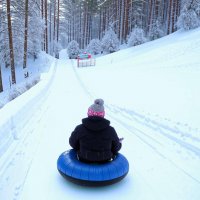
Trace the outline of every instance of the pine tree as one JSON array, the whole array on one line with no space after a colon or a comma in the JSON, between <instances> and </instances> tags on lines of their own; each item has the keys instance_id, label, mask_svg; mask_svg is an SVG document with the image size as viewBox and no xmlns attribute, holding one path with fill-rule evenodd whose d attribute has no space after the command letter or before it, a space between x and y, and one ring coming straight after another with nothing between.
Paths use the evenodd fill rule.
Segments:
<instances>
[{"instance_id":1,"label":"pine tree","mask_svg":"<svg viewBox=\"0 0 200 200\"><path fill-rule=\"evenodd\" d=\"M200 26L200 15L197 14L199 14L198 11L195 10L196 7L190 2L186 2L183 7L181 11L181 13L178 19L177 24L178 28L186 30L188 30L196 28L199 26Z\"/></svg>"},{"instance_id":2,"label":"pine tree","mask_svg":"<svg viewBox=\"0 0 200 200\"><path fill-rule=\"evenodd\" d=\"M1 2L0 11L0 62L3 66L3 63L5 63L5 66L6 68L10 66L10 59L8 37L8 32L6 20L6 14L5 3L3 6L3 2Z\"/></svg>"},{"instance_id":3,"label":"pine tree","mask_svg":"<svg viewBox=\"0 0 200 200\"><path fill-rule=\"evenodd\" d=\"M13 44L15 60L15 64L16 66L21 65L23 66L24 57L24 53L25 35L25 31L27 31L25 27L25 14L26 16L25 9L25 3L23 0L19 0L15 2L12 1L11 12L12 16L13 36ZM14 9L15 11L15 12L13 11Z\"/></svg>"},{"instance_id":4,"label":"pine tree","mask_svg":"<svg viewBox=\"0 0 200 200\"><path fill-rule=\"evenodd\" d=\"M101 41L102 47L104 52L108 53L112 53L120 49L119 48L120 43L116 33L114 32L112 27L110 27L105 33L104 37L102 39L102 43Z\"/></svg>"},{"instance_id":5,"label":"pine tree","mask_svg":"<svg viewBox=\"0 0 200 200\"><path fill-rule=\"evenodd\" d=\"M164 34L162 25L160 21L160 19L156 19L154 23L152 25L151 23L151 28L149 34L149 36L148 34L150 40L154 40L159 38L163 36Z\"/></svg>"},{"instance_id":6,"label":"pine tree","mask_svg":"<svg viewBox=\"0 0 200 200\"><path fill-rule=\"evenodd\" d=\"M28 50L28 55L34 58L34 60L37 59L39 52L40 54L41 48L41 43L43 43L43 34L45 29L45 25L44 20L41 20L40 11L41 10L37 8L37 4L33 4L32 7L32 11L30 12L29 10L29 15L30 13L28 24L29 22L28 40L28 47L27 52ZM35 28L36 26L37 28L37 29Z\"/></svg>"},{"instance_id":7,"label":"pine tree","mask_svg":"<svg viewBox=\"0 0 200 200\"><path fill-rule=\"evenodd\" d=\"M100 40L98 39L92 39L86 49L86 50L92 54L96 55L100 53L101 53L102 49Z\"/></svg>"},{"instance_id":8,"label":"pine tree","mask_svg":"<svg viewBox=\"0 0 200 200\"><path fill-rule=\"evenodd\" d=\"M68 44L67 51L68 55L70 59L72 58L76 58L78 56L79 52L79 43L78 45L77 41L73 40Z\"/></svg>"},{"instance_id":9,"label":"pine tree","mask_svg":"<svg viewBox=\"0 0 200 200\"><path fill-rule=\"evenodd\" d=\"M16 84L15 68L14 55L13 40L12 29L11 16L10 1L11 0L7 0L7 17L8 25L9 41L10 56L11 70L12 84Z\"/></svg>"},{"instance_id":10,"label":"pine tree","mask_svg":"<svg viewBox=\"0 0 200 200\"><path fill-rule=\"evenodd\" d=\"M134 46L139 45L146 42L147 40L145 36L144 30L141 28L135 27L132 31L129 38L128 39L128 46Z\"/></svg>"}]
</instances>

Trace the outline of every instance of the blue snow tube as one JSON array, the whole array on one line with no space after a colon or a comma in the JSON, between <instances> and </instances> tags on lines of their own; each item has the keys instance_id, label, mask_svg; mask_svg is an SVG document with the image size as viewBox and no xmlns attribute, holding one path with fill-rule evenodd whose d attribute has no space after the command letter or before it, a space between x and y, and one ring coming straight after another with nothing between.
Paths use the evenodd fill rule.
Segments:
<instances>
[{"instance_id":1,"label":"blue snow tube","mask_svg":"<svg viewBox=\"0 0 200 200\"><path fill-rule=\"evenodd\" d=\"M123 155L119 153L113 161L107 162L102 164L94 163L86 163L82 162L77 159L77 155L75 150L72 149L70 150L62 153L59 157L57 161L57 168L61 175L72 182L80 185L91 186L100 186L109 185L117 182L124 178L127 174L129 170L129 165L128 161Z\"/></svg>"}]
</instances>

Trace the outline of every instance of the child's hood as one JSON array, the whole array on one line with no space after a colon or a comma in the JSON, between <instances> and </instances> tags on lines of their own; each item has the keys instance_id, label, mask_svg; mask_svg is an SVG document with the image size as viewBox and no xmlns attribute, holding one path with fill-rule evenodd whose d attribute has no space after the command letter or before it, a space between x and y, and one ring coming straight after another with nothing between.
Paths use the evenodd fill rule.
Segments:
<instances>
[{"instance_id":1,"label":"child's hood","mask_svg":"<svg viewBox=\"0 0 200 200\"><path fill-rule=\"evenodd\" d=\"M82 123L86 128L91 130L94 131L100 131L107 128L108 126L109 128L110 122L110 121L104 118L100 117L90 117L82 119Z\"/></svg>"}]
</instances>

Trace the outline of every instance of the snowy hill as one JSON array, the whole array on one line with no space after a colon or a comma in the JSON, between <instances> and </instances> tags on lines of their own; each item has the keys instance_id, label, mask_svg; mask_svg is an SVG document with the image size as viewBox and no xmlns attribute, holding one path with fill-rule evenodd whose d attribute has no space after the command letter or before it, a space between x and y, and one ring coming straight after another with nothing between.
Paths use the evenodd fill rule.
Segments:
<instances>
[{"instance_id":1,"label":"snowy hill","mask_svg":"<svg viewBox=\"0 0 200 200\"><path fill-rule=\"evenodd\" d=\"M199 63L200 61L199 56L200 46L199 29L197 29L188 33L182 32L178 32L164 38L135 47L130 48L99 58L95 69L88 69L80 70L80 75L87 88L91 88L91 92L97 96L105 97L107 102L118 105L134 109L140 109L140 111L149 112L156 115L160 115L165 118L169 118L173 120L179 119L183 123L190 121L191 125L195 126L199 126L200 108L199 103L200 97L198 94L199 72L200 68ZM102 84L106 82L110 84Z\"/></svg>"},{"instance_id":2,"label":"snowy hill","mask_svg":"<svg viewBox=\"0 0 200 200\"><path fill-rule=\"evenodd\" d=\"M0 112L0 119L5 122L0 124L0 152L0 199L5 200L58 200L94 199L139 200L200 200L200 175L199 171L200 165L200 98L199 94L200 84L200 61L199 57L200 51L200 28L187 32L177 32L164 38L135 47L124 49L115 53L97 58L95 67L76 68L76 60L68 60L65 50L61 51L60 58L49 73L52 73L42 82L44 86L34 86L29 92L29 96L34 95L26 103L24 99L29 98L24 94L5 106ZM97 97L103 98L106 105L106 117L116 129L119 136L124 138L122 152L130 162L130 171L126 178L117 184L101 188L86 188L69 183L60 176L56 168L56 161L60 153L70 148L68 139L75 126L81 123L81 119L86 117L87 109ZM18 109L20 102L24 102L25 109ZM20 117L27 120L16 120ZM36 96L37 100L31 100ZM36 106L35 101L39 102ZM8 111L12 108L12 112Z\"/></svg>"}]
</instances>

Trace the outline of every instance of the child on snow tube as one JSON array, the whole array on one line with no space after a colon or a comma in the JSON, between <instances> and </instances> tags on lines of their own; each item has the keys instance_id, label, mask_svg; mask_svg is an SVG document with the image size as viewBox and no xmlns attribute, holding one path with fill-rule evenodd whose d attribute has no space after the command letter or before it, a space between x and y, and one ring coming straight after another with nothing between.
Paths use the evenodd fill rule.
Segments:
<instances>
[{"instance_id":1,"label":"child on snow tube","mask_svg":"<svg viewBox=\"0 0 200 200\"><path fill-rule=\"evenodd\" d=\"M82 119L82 124L78 125L72 133L69 139L69 143L74 150L75 148L79 160L84 162L91 163L103 163L107 162L111 160L115 157L122 146L121 142L122 138L120 140L114 128L110 125L110 121L104 118L105 114L104 107L104 101L101 99L96 99L92 105L88 109L87 116L89 117Z\"/></svg>"}]
</instances>

